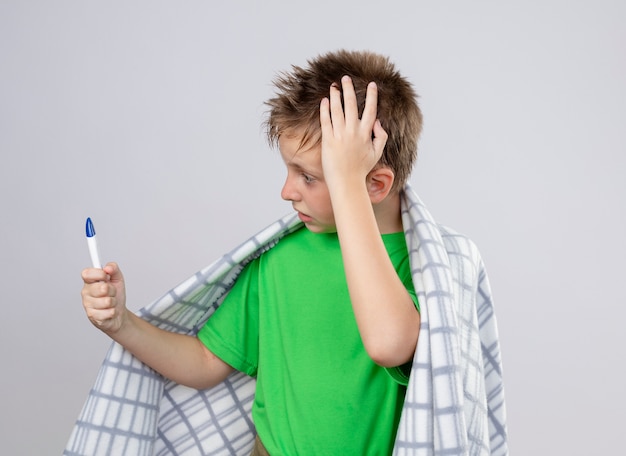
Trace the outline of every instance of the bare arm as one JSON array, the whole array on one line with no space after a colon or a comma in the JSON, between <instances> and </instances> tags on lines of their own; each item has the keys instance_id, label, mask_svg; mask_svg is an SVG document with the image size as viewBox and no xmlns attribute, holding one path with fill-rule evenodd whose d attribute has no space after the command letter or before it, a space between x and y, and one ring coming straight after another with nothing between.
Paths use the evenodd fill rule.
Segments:
<instances>
[{"instance_id":1,"label":"bare arm","mask_svg":"<svg viewBox=\"0 0 626 456\"><path fill-rule=\"evenodd\" d=\"M84 286L82 292L83 305L88 317L93 324L127 349L143 362L171 380L190 387L201 389L214 386L223 381L234 369L212 353L195 337L173 333L158 328L141 319L127 309L125 303L125 286L122 274L116 263L108 263L103 269L91 268L83 270L82 275Z\"/></svg>"},{"instance_id":2,"label":"bare arm","mask_svg":"<svg viewBox=\"0 0 626 456\"><path fill-rule=\"evenodd\" d=\"M393 173L389 169L375 167L382 153L387 137L386 133L376 119L377 89L374 83L368 86L366 104L362 119L358 118L356 96L350 78L344 77L342 81L344 97L345 113L341 105L340 93L337 87L331 87L330 98L322 101L320 108L320 119L322 127L322 164L332 203L352 305L363 342L368 353L376 363L388 367L400 365L410 360L416 347L419 331L419 315L411 298L392 265L381 237L381 232L391 232L401 229L399 195L389 193L390 185L393 181Z\"/></svg>"}]
</instances>

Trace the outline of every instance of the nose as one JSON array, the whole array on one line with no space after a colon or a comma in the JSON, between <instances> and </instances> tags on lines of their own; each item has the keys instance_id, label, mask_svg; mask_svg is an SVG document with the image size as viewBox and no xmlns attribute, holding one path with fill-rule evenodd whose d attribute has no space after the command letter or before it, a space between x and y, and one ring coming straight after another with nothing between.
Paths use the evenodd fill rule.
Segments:
<instances>
[{"instance_id":1,"label":"nose","mask_svg":"<svg viewBox=\"0 0 626 456\"><path fill-rule=\"evenodd\" d=\"M292 178L288 175L282 188L281 193L281 198L287 201L297 201L299 198L299 193L298 193Z\"/></svg>"}]
</instances>

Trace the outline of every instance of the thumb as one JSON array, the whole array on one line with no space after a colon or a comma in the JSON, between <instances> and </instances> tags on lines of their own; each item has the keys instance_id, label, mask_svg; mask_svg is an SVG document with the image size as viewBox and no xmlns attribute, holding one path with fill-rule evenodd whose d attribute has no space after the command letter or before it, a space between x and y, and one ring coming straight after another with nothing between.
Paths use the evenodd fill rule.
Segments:
<instances>
[{"instance_id":1,"label":"thumb","mask_svg":"<svg viewBox=\"0 0 626 456\"><path fill-rule=\"evenodd\" d=\"M113 262L108 262L103 268L109 277L111 282L123 282L124 278L120 268L117 263Z\"/></svg>"},{"instance_id":2,"label":"thumb","mask_svg":"<svg viewBox=\"0 0 626 456\"><path fill-rule=\"evenodd\" d=\"M374 136L372 141L374 148L377 152L381 153L385 146L388 137L387 133L382 126L378 118L373 125L373 136Z\"/></svg>"}]
</instances>

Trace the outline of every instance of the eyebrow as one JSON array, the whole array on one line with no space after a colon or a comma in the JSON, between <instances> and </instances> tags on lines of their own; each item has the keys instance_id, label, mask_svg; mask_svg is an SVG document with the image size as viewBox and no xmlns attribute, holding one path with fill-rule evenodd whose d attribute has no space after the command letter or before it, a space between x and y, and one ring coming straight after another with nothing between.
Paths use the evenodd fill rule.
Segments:
<instances>
[{"instance_id":1,"label":"eyebrow","mask_svg":"<svg viewBox=\"0 0 626 456\"><path fill-rule=\"evenodd\" d=\"M295 171L317 177L321 176L321 172L316 169L311 169L307 168L296 162L291 161L291 162L285 164L289 167L293 168Z\"/></svg>"},{"instance_id":2,"label":"eyebrow","mask_svg":"<svg viewBox=\"0 0 626 456\"><path fill-rule=\"evenodd\" d=\"M305 172L309 174L320 174L321 171L317 169L312 169L303 165L299 159L298 161L298 151L287 159L281 150L281 156L285 165L292 167L296 170Z\"/></svg>"}]
</instances>

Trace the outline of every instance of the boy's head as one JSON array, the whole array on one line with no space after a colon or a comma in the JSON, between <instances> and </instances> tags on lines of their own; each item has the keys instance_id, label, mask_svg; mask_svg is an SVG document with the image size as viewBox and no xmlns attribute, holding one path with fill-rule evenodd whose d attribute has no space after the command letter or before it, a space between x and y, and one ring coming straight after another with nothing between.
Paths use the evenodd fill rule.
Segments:
<instances>
[{"instance_id":1,"label":"boy's head","mask_svg":"<svg viewBox=\"0 0 626 456\"><path fill-rule=\"evenodd\" d=\"M280 134L297 132L303 136L302 142L317 146L321 141L321 129L319 117L319 109L321 100L329 95L331 83L337 83L341 88L341 77L348 74L352 79L356 92L360 117L364 108L367 84L372 81L376 82L378 89L378 118L389 136L379 164L390 168L394 174L393 190L400 190L409 178L417 153L417 143L422 127L422 116L416 100L417 96L411 85L396 69L387 57L367 51L351 51L341 50L321 55L308 61L308 67L293 66L291 72L281 73L275 80L276 96L265 103L270 107L265 126L270 144L277 145Z\"/></svg>"}]
</instances>

